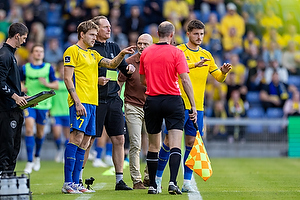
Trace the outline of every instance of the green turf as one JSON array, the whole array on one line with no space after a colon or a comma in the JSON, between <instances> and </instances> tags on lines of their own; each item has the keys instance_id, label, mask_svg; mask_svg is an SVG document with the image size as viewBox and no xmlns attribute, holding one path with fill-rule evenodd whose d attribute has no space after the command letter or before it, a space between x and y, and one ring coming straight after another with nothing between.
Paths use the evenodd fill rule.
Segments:
<instances>
[{"instance_id":1,"label":"green turf","mask_svg":"<svg viewBox=\"0 0 300 200\"><path fill-rule=\"evenodd\" d=\"M283 200L300 199L300 178L299 174L300 164L300 159L278 158L211 158L213 174L205 183L199 176L195 176L198 188L204 200L220 200L224 199L235 200L255 200L269 200L274 199ZM31 183L31 190L33 193L33 199L37 200L41 199L45 200L56 199L72 200L79 199L99 199L103 200L108 199L122 199L139 200L144 199L161 200L172 198L166 191L168 183L168 169L165 170L163 177L163 193L156 195L148 195L146 190L122 191L114 191L115 179L115 175L107 176L101 175L108 168L93 168L89 161L84 171L84 178L88 178L92 176L96 179L94 184L96 188L96 193L90 194L73 195L60 193L63 182L63 164L59 164L51 161L42 161L40 172L32 172L30 177ZM129 174L128 166L124 171L124 178L125 182L132 186ZM24 170L25 162L18 162L16 171ZM179 171L178 184L182 186L182 171ZM178 199L188 199L188 195L185 194L180 196L172 197ZM146 165L142 164L142 168Z\"/></svg>"}]
</instances>

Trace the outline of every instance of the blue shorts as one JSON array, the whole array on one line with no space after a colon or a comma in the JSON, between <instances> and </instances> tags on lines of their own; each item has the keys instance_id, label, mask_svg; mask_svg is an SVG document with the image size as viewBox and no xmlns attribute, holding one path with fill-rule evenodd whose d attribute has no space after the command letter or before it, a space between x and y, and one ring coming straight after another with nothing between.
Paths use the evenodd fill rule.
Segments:
<instances>
[{"instance_id":1,"label":"blue shorts","mask_svg":"<svg viewBox=\"0 0 300 200\"><path fill-rule=\"evenodd\" d=\"M43 110L32 108L28 107L30 108L28 108L24 110L24 114L25 118L31 117L34 118L37 124L45 125L47 121L48 111L50 110Z\"/></svg>"},{"instance_id":2,"label":"blue shorts","mask_svg":"<svg viewBox=\"0 0 300 200\"><path fill-rule=\"evenodd\" d=\"M65 127L69 127L70 125L70 117L68 116L56 116L52 117L52 124L55 125L59 125Z\"/></svg>"},{"instance_id":3,"label":"blue shorts","mask_svg":"<svg viewBox=\"0 0 300 200\"><path fill-rule=\"evenodd\" d=\"M95 119L96 107L95 105L87 104L83 103L82 105L85 107L87 114L87 116L79 116L77 115L75 105L73 105L69 108L70 114L70 132L71 132L75 129L83 132L87 135L94 136L96 131L95 130Z\"/></svg>"},{"instance_id":4,"label":"blue shorts","mask_svg":"<svg viewBox=\"0 0 300 200\"><path fill-rule=\"evenodd\" d=\"M190 120L189 115L189 110L185 110L185 116L184 127L184 131L185 135L196 136L196 132L197 133L192 121ZM203 136L203 116L204 112L202 111L197 111L197 122L199 130L201 136ZM168 134L168 132L165 128L164 133L167 134Z\"/></svg>"}]
</instances>

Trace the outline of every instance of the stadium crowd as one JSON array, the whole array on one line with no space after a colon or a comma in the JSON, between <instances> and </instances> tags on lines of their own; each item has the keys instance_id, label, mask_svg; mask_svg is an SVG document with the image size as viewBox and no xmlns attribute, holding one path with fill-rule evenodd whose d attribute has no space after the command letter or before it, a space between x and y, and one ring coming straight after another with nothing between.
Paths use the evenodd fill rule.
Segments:
<instances>
[{"instance_id":1,"label":"stadium crowd","mask_svg":"<svg viewBox=\"0 0 300 200\"><path fill-rule=\"evenodd\" d=\"M111 24L112 30L110 40L116 42L122 49L137 42L137 37L143 33L149 33L153 38L153 43L158 42L157 27L162 21L167 20L173 23L176 29L175 44L186 43L188 39L185 34L187 23L192 19L200 19L205 25L205 35L202 47L211 52L218 66L225 62L231 63L233 68L224 83L220 83L209 77L207 84L205 99L205 116L210 117L218 117L222 118L235 117L246 117L250 118L276 116L281 117L299 113L299 104L298 91L300 87L300 43L299 24L297 17L297 6L288 3L291 1L251 0L125 0L66 0L62 1L56 0L2 0L0 4L0 45L7 39L7 30L10 24L16 22L23 22L29 29L29 36L25 45L16 51L16 57L20 67L31 61L30 50L35 43L42 43L45 47L45 62L49 62L54 68L61 63L63 53L67 47L77 42L76 27L83 21L101 15L107 16ZM212 129L215 135L226 132L223 126L217 126Z\"/></svg>"}]
</instances>

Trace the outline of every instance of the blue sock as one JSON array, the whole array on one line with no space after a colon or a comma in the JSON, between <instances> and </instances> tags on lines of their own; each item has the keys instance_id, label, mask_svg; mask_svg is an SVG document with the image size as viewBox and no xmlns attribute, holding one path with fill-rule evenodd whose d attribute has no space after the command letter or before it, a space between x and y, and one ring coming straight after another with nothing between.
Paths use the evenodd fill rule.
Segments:
<instances>
[{"instance_id":1,"label":"blue sock","mask_svg":"<svg viewBox=\"0 0 300 200\"><path fill-rule=\"evenodd\" d=\"M56 143L57 150L60 150L61 146L61 139L59 138L55 140L55 145Z\"/></svg>"},{"instance_id":2,"label":"blue sock","mask_svg":"<svg viewBox=\"0 0 300 200\"><path fill-rule=\"evenodd\" d=\"M185 165L184 166L184 180L191 180L193 171L188 167ZM184 156L184 163L185 163L188 157L188 155L189 155L192 148L193 147L185 146L186 150Z\"/></svg>"},{"instance_id":3,"label":"blue sock","mask_svg":"<svg viewBox=\"0 0 300 200\"><path fill-rule=\"evenodd\" d=\"M100 159L102 154L103 148L101 147L96 147L95 149L97 153L97 154L96 158Z\"/></svg>"},{"instance_id":4,"label":"blue sock","mask_svg":"<svg viewBox=\"0 0 300 200\"><path fill-rule=\"evenodd\" d=\"M34 140L34 136L25 136L25 141L26 145L27 155L28 162L32 162L33 160L33 151L35 142Z\"/></svg>"},{"instance_id":5,"label":"blue sock","mask_svg":"<svg viewBox=\"0 0 300 200\"><path fill-rule=\"evenodd\" d=\"M111 156L112 156L112 143L108 142L110 143L106 143L106 155Z\"/></svg>"},{"instance_id":6,"label":"blue sock","mask_svg":"<svg viewBox=\"0 0 300 200\"><path fill-rule=\"evenodd\" d=\"M64 143L65 148L66 148L68 143L69 143L69 140L67 138Z\"/></svg>"},{"instance_id":7,"label":"blue sock","mask_svg":"<svg viewBox=\"0 0 300 200\"><path fill-rule=\"evenodd\" d=\"M65 182L73 182L72 175L74 170L75 162L75 156L78 148L79 147L74 144L70 143L68 143L66 147L64 157L65 161L64 168Z\"/></svg>"},{"instance_id":8,"label":"blue sock","mask_svg":"<svg viewBox=\"0 0 300 200\"><path fill-rule=\"evenodd\" d=\"M44 139L44 137L42 138L35 137L35 141L36 147L35 157L40 157L40 153L41 149Z\"/></svg>"},{"instance_id":9,"label":"blue sock","mask_svg":"<svg viewBox=\"0 0 300 200\"><path fill-rule=\"evenodd\" d=\"M78 147L75 157L76 159L73 173L72 178L74 183L75 181L75 184L79 184L79 182L80 172L81 172L84 160L84 158L85 150L79 147Z\"/></svg>"},{"instance_id":10,"label":"blue sock","mask_svg":"<svg viewBox=\"0 0 300 200\"><path fill-rule=\"evenodd\" d=\"M156 176L158 177L162 177L163 173L164 170L166 165L167 165L170 153L170 148L163 143L163 144L159 152L158 166L157 169Z\"/></svg>"}]
</instances>

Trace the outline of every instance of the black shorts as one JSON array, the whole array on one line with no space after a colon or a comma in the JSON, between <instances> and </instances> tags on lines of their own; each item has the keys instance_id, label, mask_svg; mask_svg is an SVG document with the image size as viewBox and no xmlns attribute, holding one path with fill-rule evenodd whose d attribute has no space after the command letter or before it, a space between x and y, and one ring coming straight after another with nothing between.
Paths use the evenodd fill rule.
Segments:
<instances>
[{"instance_id":1,"label":"black shorts","mask_svg":"<svg viewBox=\"0 0 300 200\"><path fill-rule=\"evenodd\" d=\"M117 96L117 97L111 100L106 103L100 103L96 108L96 133L95 137L100 137L102 136L103 126L105 125L106 130L109 137L113 136L124 135L124 120L122 108L123 104L123 102L119 96Z\"/></svg>"},{"instance_id":2,"label":"black shorts","mask_svg":"<svg viewBox=\"0 0 300 200\"><path fill-rule=\"evenodd\" d=\"M176 129L183 130L184 124L185 115L184 111L185 111L183 99L179 96L169 95L162 95L158 96L148 96L145 103L144 107L145 117L146 129L149 134L156 134L160 132L163 121L164 118L167 130Z\"/></svg>"}]
</instances>

